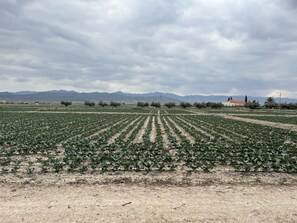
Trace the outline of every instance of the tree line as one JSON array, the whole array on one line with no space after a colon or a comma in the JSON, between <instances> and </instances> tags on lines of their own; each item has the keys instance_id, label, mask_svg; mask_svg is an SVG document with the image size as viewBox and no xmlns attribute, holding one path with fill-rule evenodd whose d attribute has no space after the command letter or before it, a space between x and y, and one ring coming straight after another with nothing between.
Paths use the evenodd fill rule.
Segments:
<instances>
[{"instance_id":1,"label":"tree line","mask_svg":"<svg viewBox=\"0 0 297 223\"><path fill-rule=\"evenodd\" d=\"M142 107L140 108L149 107L161 108L162 105L163 106L169 108L173 108L178 106L182 108L187 109L185 108L195 107L199 109L207 109L205 108L218 109L224 107L223 103L217 102L197 102L193 103L185 102L179 102L181 103L177 104L174 102L168 102L163 104L163 105L159 102L151 102L151 103L139 101L136 104L137 107ZM278 108L285 109L297 109L297 103L282 103L280 104L276 102L274 98L270 97L268 97L263 105L256 101L248 101L246 96L245 101L246 102L244 106L244 107L252 109L257 109L261 108L274 109ZM122 103L112 101L109 103L103 101L99 101L98 104L99 106L104 107L109 106L114 107L118 107L122 105ZM93 107L97 104L93 101L85 101L84 104L86 106ZM72 101L61 101L61 105L65 105L66 107L72 105ZM231 98L228 98L228 100L232 100L232 96Z\"/></svg>"}]
</instances>

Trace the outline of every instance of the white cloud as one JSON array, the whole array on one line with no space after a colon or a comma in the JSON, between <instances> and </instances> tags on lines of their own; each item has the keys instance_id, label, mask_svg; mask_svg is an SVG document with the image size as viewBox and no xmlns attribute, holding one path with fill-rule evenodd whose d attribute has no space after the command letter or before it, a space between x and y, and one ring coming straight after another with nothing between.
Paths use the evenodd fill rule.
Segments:
<instances>
[{"instance_id":1,"label":"white cloud","mask_svg":"<svg viewBox=\"0 0 297 223\"><path fill-rule=\"evenodd\" d=\"M176 0L145 1L131 0L123 1L119 0L103 1L81 0L72 1L64 0L24 1L10 0L0 0L0 89L12 91L25 90L71 89L82 91L126 91L135 92L164 91L185 94L243 94L268 95L276 89L280 89L288 94L294 95L297 83L296 77L297 39L297 5L294 0L265 0L261 1L251 0L211 0L207 1L197 0L188 1Z\"/></svg>"}]
</instances>

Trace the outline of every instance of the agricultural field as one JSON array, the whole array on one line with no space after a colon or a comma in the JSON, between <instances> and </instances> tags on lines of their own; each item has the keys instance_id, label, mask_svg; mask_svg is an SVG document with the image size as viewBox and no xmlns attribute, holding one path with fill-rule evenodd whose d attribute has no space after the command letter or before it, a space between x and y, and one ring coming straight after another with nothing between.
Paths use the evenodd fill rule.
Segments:
<instances>
[{"instance_id":1,"label":"agricultural field","mask_svg":"<svg viewBox=\"0 0 297 223\"><path fill-rule=\"evenodd\" d=\"M86 173L91 174L109 172L149 172L153 171L164 172L184 171L197 172L212 172L224 167L236 172L266 172L297 173L297 132L229 119L216 115L200 115L183 109L142 109L146 112L123 112L123 110L133 110L133 108L118 108L106 113L56 112L45 112L41 111L29 112L18 112L10 111L0 112L0 166L2 174L19 173L33 174L60 173Z\"/></svg>"},{"instance_id":2,"label":"agricultural field","mask_svg":"<svg viewBox=\"0 0 297 223\"><path fill-rule=\"evenodd\" d=\"M97 105L93 107L86 106L82 104L74 104L70 106L67 107L63 105L57 104L49 104L31 105L9 104L0 104L0 112L4 112L4 111L8 112L10 111L27 112L31 111L50 112L91 112L89 113L96 112L115 112L120 113L118 112L126 113L124 112L135 113L148 113L152 112L152 109L147 108L143 108L137 107L133 105L123 105L119 107L110 107L112 106L102 107Z\"/></svg>"},{"instance_id":3,"label":"agricultural field","mask_svg":"<svg viewBox=\"0 0 297 223\"><path fill-rule=\"evenodd\" d=\"M260 120L279 123L284 123L297 125L297 116L292 117L284 116L286 117L282 116L249 116L245 118ZM242 116L240 117L244 117L246 116Z\"/></svg>"},{"instance_id":4,"label":"agricultural field","mask_svg":"<svg viewBox=\"0 0 297 223\"><path fill-rule=\"evenodd\" d=\"M214 113L229 114L233 114L252 115L271 115L276 116L293 115L297 115L297 111L295 110L288 110L270 109L259 109L253 110L245 108L223 108L221 109L200 109L203 111L207 113ZM195 112L195 108L190 110L194 110Z\"/></svg>"}]
</instances>

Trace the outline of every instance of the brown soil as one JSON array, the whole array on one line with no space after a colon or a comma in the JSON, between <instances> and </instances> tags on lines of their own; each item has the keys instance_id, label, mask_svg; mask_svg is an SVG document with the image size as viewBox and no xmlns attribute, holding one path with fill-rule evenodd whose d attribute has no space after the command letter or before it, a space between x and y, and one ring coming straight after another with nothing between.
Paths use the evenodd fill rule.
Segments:
<instances>
[{"instance_id":1,"label":"brown soil","mask_svg":"<svg viewBox=\"0 0 297 223\"><path fill-rule=\"evenodd\" d=\"M150 140L151 142L155 142L157 134L156 129L156 123L155 116L153 116L152 119L152 129L150 135Z\"/></svg>"},{"instance_id":2,"label":"brown soil","mask_svg":"<svg viewBox=\"0 0 297 223\"><path fill-rule=\"evenodd\" d=\"M189 175L164 173L159 175L155 173L144 175L133 173L117 176L97 175L48 175L30 178L22 178L7 176L0 176L0 215L1 223L30 222L265 222L297 222L297 176L284 174L259 174L247 176L233 173L228 174L222 173L200 173Z\"/></svg>"},{"instance_id":3,"label":"brown soil","mask_svg":"<svg viewBox=\"0 0 297 223\"><path fill-rule=\"evenodd\" d=\"M150 116L148 116L145 121L143 126L142 126L140 130L137 134L134 140L134 143L142 143L143 141L143 135L144 135L146 131L150 120Z\"/></svg>"}]
</instances>

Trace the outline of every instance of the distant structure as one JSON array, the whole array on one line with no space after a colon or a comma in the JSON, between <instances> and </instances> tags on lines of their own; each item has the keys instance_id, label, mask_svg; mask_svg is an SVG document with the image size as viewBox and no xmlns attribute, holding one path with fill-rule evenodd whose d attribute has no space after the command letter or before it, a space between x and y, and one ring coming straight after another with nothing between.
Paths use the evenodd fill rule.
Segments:
<instances>
[{"instance_id":1,"label":"distant structure","mask_svg":"<svg viewBox=\"0 0 297 223\"><path fill-rule=\"evenodd\" d=\"M233 98L231 97L228 98L227 102L223 102L222 104L227 107L244 107L247 102L247 97L246 95L245 100L233 100Z\"/></svg>"}]
</instances>

